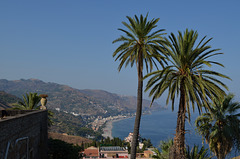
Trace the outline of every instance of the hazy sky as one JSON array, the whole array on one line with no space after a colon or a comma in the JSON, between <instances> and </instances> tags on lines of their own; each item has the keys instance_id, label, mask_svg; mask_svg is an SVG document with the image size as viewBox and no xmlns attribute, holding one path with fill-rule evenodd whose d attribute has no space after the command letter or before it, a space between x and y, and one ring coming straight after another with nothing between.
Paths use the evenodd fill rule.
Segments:
<instances>
[{"instance_id":1,"label":"hazy sky","mask_svg":"<svg viewBox=\"0 0 240 159\"><path fill-rule=\"evenodd\" d=\"M43 0L39 1L25 0L0 0L0 52L1 56L0 61L0 79L16 80L34 78L42 80L45 82L53 82L61 84L65 84L78 89L102 89L114 93L129 95L136 95L137 83L137 76L136 69L129 67L118 73L117 69L119 62L114 61L112 54L120 43L114 44L111 42L123 34L117 28L124 28L121 21L127 21L126 16L145 15L149 12L149 19L154 18L160 18L158 25L158 29L166 29L166 33L177 33L178 30L183 31L187 28L197 30L201 39L206 34L208 38L213 37L211 44L213 48L221 48L224 54L213 60L219 61L224 64L225 68L216 69L231 77L233 81L225 81L232 92L239 96L240 94L240 73L239 69L240 61L240 39L240 1L236 0L228 1L210 0L193 1L187 0L181 1L177 0L173 1L151 0L145 1L138 0L131 1L123 0L119 1L113 0L73 0L69 1L63 0Z\"/></svg>"}]
</instances>

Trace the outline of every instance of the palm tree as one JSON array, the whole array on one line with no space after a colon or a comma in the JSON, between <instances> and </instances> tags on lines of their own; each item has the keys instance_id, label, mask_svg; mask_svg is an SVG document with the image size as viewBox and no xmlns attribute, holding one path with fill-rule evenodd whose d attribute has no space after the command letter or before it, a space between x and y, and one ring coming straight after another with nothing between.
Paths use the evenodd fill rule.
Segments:
<instances>
[{"instance_id":1,"label":"palm tree","mask_svg":"<svg viewBox=\"0 0 240 159\"><path fill-rule=\"evenodd\" d=\"M23 101L18 101L18 102L13 104L13 109L24 110L38 110L40 109L40 105L39 102L41 101L41 97L36 93L31 93L30 91L28 95L26 92L26 96L22 95L23 97ZM51 127L49 126L53 125L53 121L52 118L54 114L52 111L48 110L48 126Z\"/></svg>"},{"instance_id":2,"label":"palm tree","mask_svg":"<svg viewBox=\"0 0 240 159\"><path fill-rule=\"evenodd\" d=\"M40 106L39 103L41 99L42 98L38 95L36 94L38 93L31 93L31 91L28 95L26 92L26 98L23 94L23 101L18 101L18 103L14 103L13 106L15 106L14 109L27 110L34 110L39 109Z\"/></svg>"},{"instance_id":3,"label":"palm tree","mask_svg":"<svg viewBox=\"0 0 240 159\"><path fill-rule=\"evenodd\" d=\"M222 53L214 53L220 49L211 49L211 46L207 45L211 38L205 41L206 37L202 38L197 45L196 42L198 35L197 31L190 30L189 32L187 28L183 35L179 30L177 39L173 33L169 36L170 41L166 38L168 45L166 48L169 55L168 59L170 64L161 70L156 71L149 74L144 78L151 77L148 82L146 87L146 91L151 88L149 96L152 96L152 102L156 99L160 97L168 89L168 94L166 102L168 105L169 99L172 101L172 110L174 110L174 103L176 98L180 99L179 100L179 106L178 110L177 119L176 133L174 139L174 143L173 152L171 156L179 159L184 158L185 154L185 126L186 112L188 113L188 117L190 121L190 104L194 112L196 104L200 113L202 110L202 104L207 108L209 107L209 102L213 97L218 98L223 97L225 94L223 88L227 89L227 86L216 78L217 77L230 78L222 74L209 69L204 69L204 66L212 66L212 63L223 67L223 65L217 62L209 60L207 59Z\"/></svg>"},{"instance_id":4,"label":"palm tree","mask_svg":"<svg viewBox=\"0 0 240 159\"><path fill-rule=\"evenodd\" d=\"M158 61L163 66L162 59L163 61L163 56L160 56L159 52L162 51L161 43L163 43L162 37L163 33L161 33L163 29L152 32L153 29L157 27L156 23L160 20L158 19L153 19L149 21L147 20L148 14L145 18L141 15L139 19L135 14L135 17L133 18L127 16L129 23L123 22L121 23L129 30L117 29L122 31L125 35L113 41L113 43L122 42L122 44L117 48L113 54L113 57L116 57L115 61L119 60L120 62L118 69L120 71L123 65L127 66L130 62L131 68L135 63L137 67L138 80L137 101L137 106L135 122L134 127L133 138L131 152L131 159L136 158L136 150L138 138L140 122L142 110L142 99L143 77L143 68L145 63L146 70L152 70L153 66L157 66L156 61Z\"/></svg>"},{"instance_id":5,"label":"palm tree","mask_svg":"<svg viewBox=\"0 0 240 159\"><path fill-rule=\"evenodd\" d=\"M203 145L199 151L199 146L194 145L194 147L190 150L189 146L187 146L186 153L186 159L209 159L213 158L209 156L208 152L208 148L205 148Z\"/></svg>"},{"instance_id":6,"label":"palm tree","mask_svg":"<svg viewBox=\"0 0 240 159\"><path fill-rule=\"evenodd\" d=\"M203 114L196 119L195 124L199 133L205 140L209 145L210 150L214 152L218 159L224 159L227 154L231 151L234 146L239 150L240 150L240 122L239 118L240 114L239 111L240 107L240 103L236 102L233 102L233 100L234 95L230 94L221 100L215 99L209 111L209 112Z\"/></svg>"}]
</instances>

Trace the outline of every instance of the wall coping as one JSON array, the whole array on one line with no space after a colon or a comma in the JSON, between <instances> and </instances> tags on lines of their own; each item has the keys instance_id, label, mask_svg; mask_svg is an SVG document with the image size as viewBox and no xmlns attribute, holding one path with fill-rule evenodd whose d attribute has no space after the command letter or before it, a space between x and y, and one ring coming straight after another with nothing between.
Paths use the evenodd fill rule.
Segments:
<instances>
[{"instance_id":1,"label":"wall coping","mask_svg":"<svg viewBox=\"0 0 240 159\"><path fill-rule=\"evenodd\" d=\"M41 113L47 111L47 109L45 110L33 110L29 111L29 110L24 111L20 111L23 112L15 115L10 116L6 116L2 118L0 116L0 123L3 122L8 121L14 119L20 118L25 116ZM14 111L12 110L4 110L7 111Z\"/></svg>"}]
</instances>

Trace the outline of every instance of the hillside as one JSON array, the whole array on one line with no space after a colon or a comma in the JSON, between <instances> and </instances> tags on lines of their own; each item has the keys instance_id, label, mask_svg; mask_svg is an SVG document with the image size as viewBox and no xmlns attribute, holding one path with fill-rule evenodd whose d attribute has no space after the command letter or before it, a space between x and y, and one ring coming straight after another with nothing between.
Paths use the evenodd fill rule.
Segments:
<instances>
[{"instance_id":1,"label":"hillside","mask_svg":"<svg viewBox=\"0 0 240 159\"><path fill-rule=\"evenodd\" d=\"M20 100L19 98L13 95L7 93L3 91L0 91L0 110L5 109L11 108L11 104L16 102Z\"/></svg>"},{"instance_id":2,"label":"hillside","mask_svg":"<svg viewBox=\"0 0 240 159\"><path fill-rule=\"evenodd\" d=\"M82 145L82 143L92 143L92 140L78 136L74 136L65 134L54 133L50 132L48 133L48 137L54 139L58 139L66 142L69 143L76 145Z\"/></svg>"},{"instance_id":3,"label":"hillside","mask_svg":"<svg viewBox=\"0 0 240 159\"><path fill-rule=\"evenodd\" d=\"M48 94L48 101L47 105L49 109L53 109L58 108L62 111L73 112L82 116L86 115L89 116L95 115L104 116L114 115L121 114L130 113L134 113L136 108L136 97L130 96L122 96L112 93L107 92L102 90L79 90L68 86L50 82L47 83L37 79L30 79L26 80L24 79L11 81L2 79L0 81L0 90L15 95L21 98L24 93L29 92L36 92L39 94ZM143 110L150 110L149 106L151 101L145 100L143 102ZM160 108L160 105L155 103L151 109Z\"/></svg>"}]
</instances>

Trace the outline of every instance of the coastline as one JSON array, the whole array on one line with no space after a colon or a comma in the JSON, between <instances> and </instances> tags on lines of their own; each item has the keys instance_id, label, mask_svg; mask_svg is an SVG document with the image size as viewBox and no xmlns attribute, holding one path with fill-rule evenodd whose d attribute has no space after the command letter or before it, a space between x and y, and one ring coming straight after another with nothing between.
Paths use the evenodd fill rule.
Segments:
<instances>
[{"instance_id":1,"label":"coastline","mask_svg":"<svg viewBox=\"0 0 240 159\"><path fill-rule=\"evenodd\" d=\"M109 137L111 138L109 139L113 139L112 134L112 127L113 129L112 122L114 121L110 120L108 121L107 121L104 128L103 127L103 132L102 136L106 138Z\"/></svg>"},{"instance_id":2,"label":"coastline","mask_svg":"<svg viewBox=\"0 0 240 159\"><path fill-rule=\"evenodd\" d=\"M126 118L121 118L113 120L111 120L107 121L104 128L103 127L103 132L102 136L106 138L109 137L111 138L109 139L113 139L112 132L113 127L113 123L119 121L130 118L132 117L124 117Z\"/></svg>"},{"instance_id":3,"label":"coastline","mask_svg":"<svg viewBox=\"0 0 240 159\"><path fill-rule=\"evenodd\" d=\"M103 132L102 136L106 138L109 137L111 138L109 139L113 139L112 132L113 127L113 123L119 121L130 118L135 117L136 116L123 116L125 117L121 117L116 119L107 120L105 126L102 128ZM153 112L147 111L149 112L143 112L142 115L149 115Z\"/></svg>"},{"instance_id":4,"label":"coastline","mask_svg":"<svg viewBox=\"0 0 240 159\"><path fill-rule=\"evenodd\" d=\"M114 118L116 119L107 120L104 127L102 128L103 132L102 136L106 138L109 137L111 138L109 139L113 139L112 132L113 127L113 123L119 121L126 119L136 117L134 116L123 116L125 117L116 118L118 119ZM143 112L142 115L150 115L153 113L150 111L146 112Z\"/></svg>"}]
</instances>

